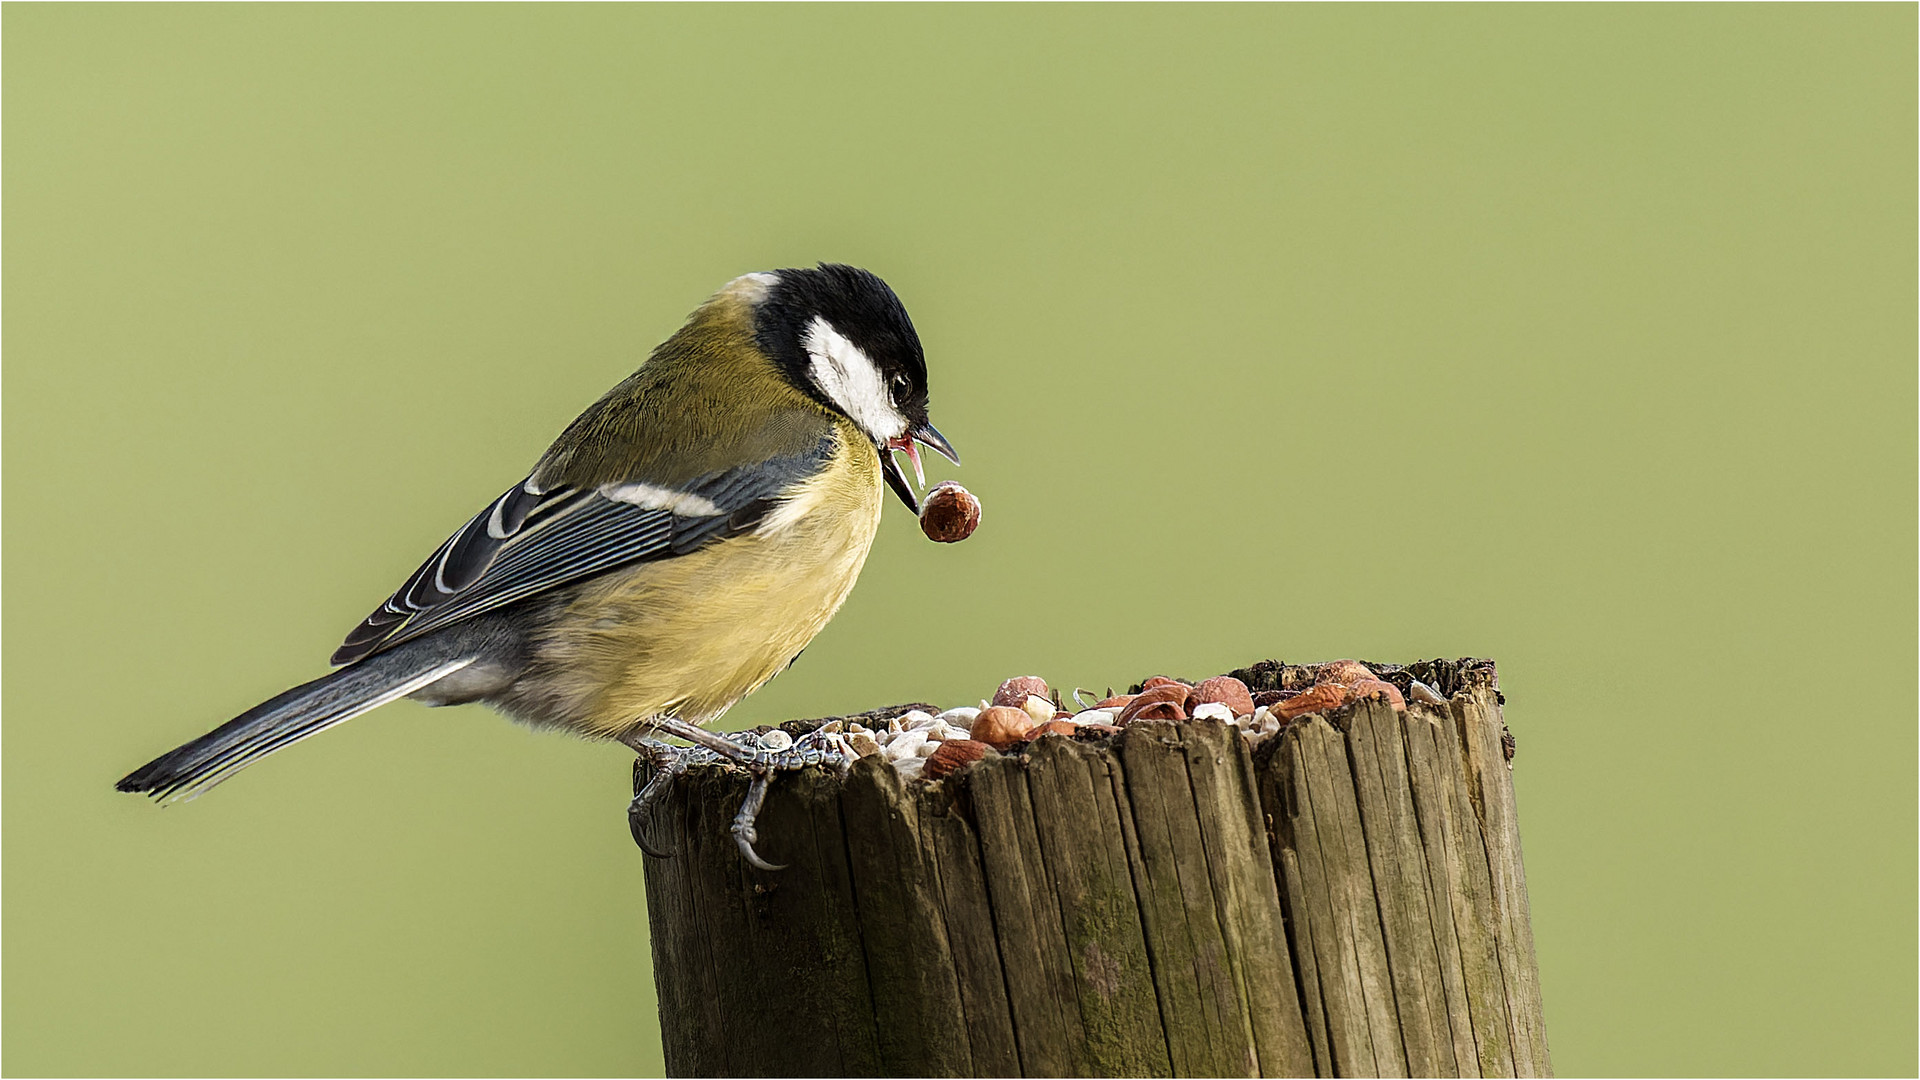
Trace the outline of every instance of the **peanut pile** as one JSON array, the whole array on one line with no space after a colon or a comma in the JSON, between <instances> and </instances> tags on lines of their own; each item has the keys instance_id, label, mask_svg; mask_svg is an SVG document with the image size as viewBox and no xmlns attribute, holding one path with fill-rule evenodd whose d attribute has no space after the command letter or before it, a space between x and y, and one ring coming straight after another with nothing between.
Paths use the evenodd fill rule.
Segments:
<instances>
[{"instance_id":1,"label":"peanut pile","mask_svg":"<svg viewBox=\"0 0 1920 1080\"><path fill-rule=\"evenodd\" d=\"M1162 676L1145 680L1137 694L1109 695L1076 711L1063 708L1059 695L1038 675L1009 678L981 706L952 708L936 714L916 709L873 727L853 721L842 730L838 720L820 733L841 735L845 746L858 757L881 755L908 778L940 779L991 753L1006 752L1040 737L1110 736L1134 721L1204 720L1234 725L1255 745L1278 732L1288 722L1306 714L1324 712L1362 699L1377 698L1404 712L1406 702L1398 689L1355 660L1338 660L1317 667L1315 684L1301 691L1265 691L1255 696L1241 680L1225 675L1192 684ZM1418 682L1414 694L1438 705L1443 699ZM1084 692L1073 693L1077 704Z\"/></svg>"}]
</instances>

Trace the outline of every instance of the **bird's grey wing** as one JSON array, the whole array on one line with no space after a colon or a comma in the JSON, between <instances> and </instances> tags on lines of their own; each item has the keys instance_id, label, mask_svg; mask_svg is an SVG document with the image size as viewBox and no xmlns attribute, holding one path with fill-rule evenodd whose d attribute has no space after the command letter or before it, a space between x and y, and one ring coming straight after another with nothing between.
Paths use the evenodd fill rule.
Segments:
<instances>
[{"instance_id":1,"label":"bird's grey wing","mask_svg":"<svg viewBox=\"0 0 1920 1080\"><path fill-rule=\"evenodd\" d=\"M834 437L829 433L807 452L721 470L669 488L638 479L588 488L564 487L544 491L532 478L511 488L451 536L395 593L350 633L331 659L335 665L348 664L441 627L629 563L680 556L753 527L790 487L820 470L833 453Z\"/></svg>"}]
</instances>

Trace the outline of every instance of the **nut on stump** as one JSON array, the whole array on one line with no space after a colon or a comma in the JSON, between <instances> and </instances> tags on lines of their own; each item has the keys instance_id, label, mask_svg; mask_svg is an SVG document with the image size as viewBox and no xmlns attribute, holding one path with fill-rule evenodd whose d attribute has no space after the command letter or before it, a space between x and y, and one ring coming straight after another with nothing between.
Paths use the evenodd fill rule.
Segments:
<instances>
[{"instance_id":1,"label":"nut on stump","mask_svg":"<svg viewBox=\"0 0 1920 1080\"><path fill-rule=\"evenodd\" d=\"M1255 711L1255 705L1251 693L1242 681L1231 676L1218 676L1201 681L1197 686L1188 704L1194 706L1210 703L1219 703L1227 706L1234 717L1250 715Z\"/></svg>"},{"instance_id":2,"label":"nut on stump","mask_svg":"<svg viewBox=\"0 0 1920 1080\"><path fill-rule=\"evenodd\" d=\"M971 733L973 739L1003 750L1025 739L1029 731L1035 726L1033 720L1024 710L1010 706L993 706L982 711L972 724Z\"/></svg>"},{"instance_id":3,"label":"nut on stump","mask_svg":"<svg viewBox=\"0 0 1920 1080\"><path fill-rule=\"evenodd\" d=\"M1005 680L996 691L991 701L994 706L1023 707L1028 697L1050 698L1051 691L1045 680L1038 676L1020 676Z\"/></svg>"},{"instance_id":4,"label":"nut on stump","mask_svg":"<svg viewBox=\"0 0 1920 1080\"><path fill-rule=\"evenodd\" d=\"M943 742L926 760L922 775L928 779L938 779L964 768L992 752L987 743L964 739L951 739Z\"/></svg>"}]
</instances>

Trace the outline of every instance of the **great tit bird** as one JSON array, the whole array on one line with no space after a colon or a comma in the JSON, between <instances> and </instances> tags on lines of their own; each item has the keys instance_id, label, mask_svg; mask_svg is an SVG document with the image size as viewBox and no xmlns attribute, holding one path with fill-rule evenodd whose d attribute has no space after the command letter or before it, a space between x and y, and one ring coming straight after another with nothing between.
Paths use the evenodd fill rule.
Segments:
<instances>
[{"instance_id":1,"label":"great tit bird","mask_svg":"<svg viewBox=\"0 0 1920 1080\"><path fill-rule=\"evenodd\" d=\"M904 451L920 475L919 443L959 463L951 444L929 423L927 375L921 342L900 300L878 276L853 266L826 264L745 275L724 286L634 372L571 423L527 475L454 533L393 595L350 633L331 659L339 670L280 694L124 777L118 790L190 798L275 751L403 696L434 705L484 701L518 720L658 752L655 736L672 733L718 749L735 746L701 729L793 661L848 597L875 537L886 484L917 514L919 503L893 451Z\"/></svg>"}]
</instances>

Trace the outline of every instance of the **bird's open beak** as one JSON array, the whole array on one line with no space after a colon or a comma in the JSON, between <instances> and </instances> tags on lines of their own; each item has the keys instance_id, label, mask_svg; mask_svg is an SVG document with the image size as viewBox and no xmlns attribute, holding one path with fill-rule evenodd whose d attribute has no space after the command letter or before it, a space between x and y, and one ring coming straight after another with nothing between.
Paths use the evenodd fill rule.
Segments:
<instances>
[{"instance_id":1,"label":"bird's open beak","mask_svg":"<svg viewBox=\"0 0 1920 1080\"><path fill-rule=\"evenodd\" d=\"M913 466L915 480L922 489L925 484L923 468L918 453L918 445L925 445L958 466L960 458L946 438L929 423L921 423L885 443L883 455L883 471L889 485L911 511L918 515L921 509L915 491L893 451L904 451Z\"/></svg>"}]
</instances>

